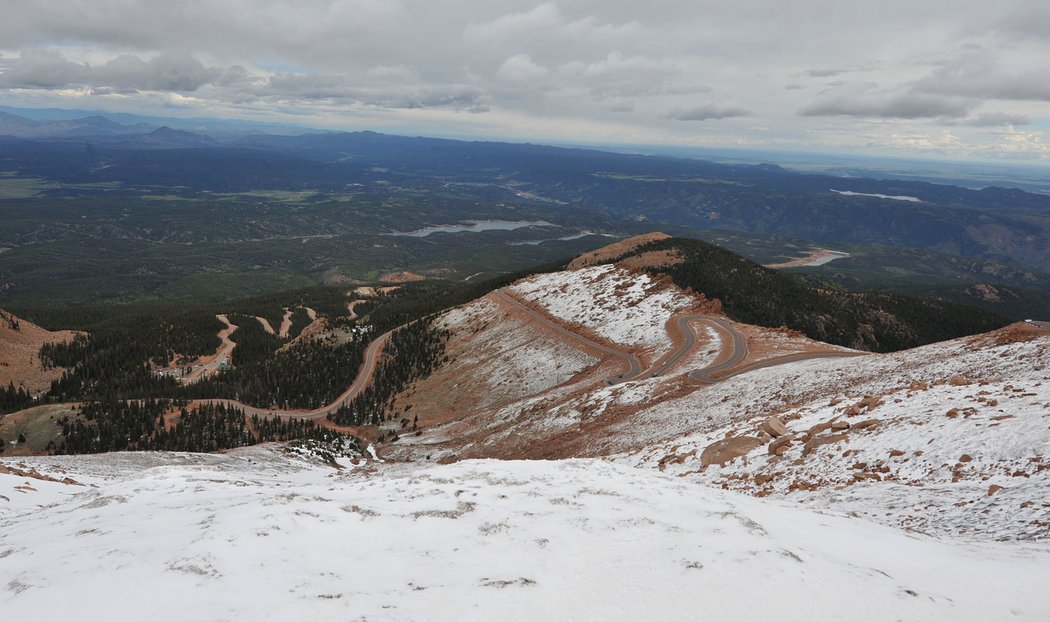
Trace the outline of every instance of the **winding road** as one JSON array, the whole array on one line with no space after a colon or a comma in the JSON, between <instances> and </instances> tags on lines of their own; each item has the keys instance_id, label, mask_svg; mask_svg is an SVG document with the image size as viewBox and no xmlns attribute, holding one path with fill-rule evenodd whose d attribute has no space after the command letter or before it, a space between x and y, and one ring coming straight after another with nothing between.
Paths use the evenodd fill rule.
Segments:
<instances>
[{"instance_id":1,"label":"winding road","mask_svg":"<svg viewBox=\"0 0 1050 622\"><path fill-rule=\"evenodd\" d=\"M582 345L586 348L594 350L616 358L626 365L626 371L619 376L607 378L607 383L614 384L633 379L642 373L642 363L636 356L609 347L566 328L551 319L528 307L518 300L501 289L493 291L493 296L527 314L540 324L563 337Z\"/></svg>"},{"instance_id":2,"label":"winding road","mask_svg":"<svg viewBox=\"0 0 1050 622\"><path fill-rule=\"evenodd\" d=\"M701 384L708 385L758 369L784 364L814 359L865 356L868 352L846 351L800 352L767 359L740 366L749 354L746 337L724 318L705 314L686 314L673 316L668 323L669 327L673 325L682 336L682 343L673 350L659 359L643 373L640 360L632 354L611 348L570 330L538 311L529 307L503 290L497 290L492 294L499 300L511 305L554 332L589 349L613 356L628 366L623 375L607 378L607 384L616 384L642 378L650 378L664 375L673 369L695 348L699 337L693 325L707 323L730 337L728 345L723 341L722 351L713 364L687 373L687 379Z\"/></svg>"},{"instance_id":3,"label":"winding road","mask_svg":"<svg viewBox=\"0 0 1050 622\"><path fill-rule=\"evenodd\" d=\"M372 341L366 348L362 364L352 384L330 404L310 410L295 410L255 407L236 400L220 398L214 398L195 400L199 403L222 404L241 409L249 416L312 419L321 419L359 395L367 386L373 375L382 349L396 328L381 335Z\"/></svg>"},{"instance_id":4,"label":"winding road","mask_svg":"<svg viewBox=\"0 0 1050 622\"><path fill-rule=\"evenodd\" d=\"M863 356L867 352L800 352L740 365L749 355L746 337L724 318L705 314L686 314L673 316L667 324L674 327L682 337L680 344L655 362L649 369L644 369L641 360L633 354L616 349L566 328L556 320L529 306L501 288L490 294L494 299L527 316L561 338L587 350L616 359L625 367L621 375L607 378L606 382L611 385L638 379L662 376L674 369L692 352L699 340L696 325L710 325L730 338L722 341L722 350L712 365L687 372L687 379L701 384L708 385L758 369L788 363L821 358ZM356 397L367 387L376 369L382 349L396 328L377 337L366 348L362 364L352 384L330 404L311 410L292 410L255 407L232 399L201 399L199 403L223 404L242 409L249 416L313 419L320 419ZM228 325L228 330L237 328L221 317Z\"/></svg>"}]
</instances>

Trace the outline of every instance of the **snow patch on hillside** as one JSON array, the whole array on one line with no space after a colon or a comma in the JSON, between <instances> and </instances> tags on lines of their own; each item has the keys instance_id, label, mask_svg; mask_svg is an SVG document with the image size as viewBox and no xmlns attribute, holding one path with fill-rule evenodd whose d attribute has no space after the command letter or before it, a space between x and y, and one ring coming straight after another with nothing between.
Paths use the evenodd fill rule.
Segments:
<instances>
[{"instance_id":1,"label":"snow patch on hillside","mask_svg":"<svg viewBox=\"0 0 1050 622\"><path fill-rule=\"evenodd\" d=\"M641 412L622 433L642 441L647 429L666 436L650 439L645 448L619 457L628 463L666 470L706 484L784 498L803 504L852 512L872 520L931 533L986 540L1050 538L1050 440L1050 340L1045 338L981 348L957 340L895 354L836 361L820 360L755 371ZM727 436L758 436L762 420L776 414L798 438L781 457L771 456L766 442L724 466L699 464L704 449ZM810 437L836 441L806 450L803 435L818 425L834 421L851 426L846 430L818 430ZM878 399L877 406L847 412L867 396Z\"/></svg>"},{"instance_id":2,"label":"snow patch on hillside","mask_svg":"<svg viewBox=\"0 0 1050 622\"><path fill-rule=\"evenodd\" d=\"M480 299L447 312L438 322L454 334L463 336L464 342L449 345L455 358L444 372L453 377L458 376L476 383L484 383L489 389L478 394L478 406L482 408L530 396L563 383L598 361L594 358L562 340L533 329L530 323L517 321L505 315L499 305L487 299Z\"/></svg>"},{"instance_id":3,"label":"snow patch on hillside","mask_svg":"<svg viewBox=\"0 0 1050 622\"><path fill-rule=\"evenodd\" d=\"M662 474L599 461L521 462L469 461L444 466L390 465L346 472L291 461L272 449L254 448L231 455L186 460L95 481L98 486L39 510L0 519L0 606L10 619L80 619L89 612L105 612L106 619L195 620L450 620L473 619L534 620L692 619L699 612L712 619L834 620L848 611L852 620L1040 620L1050 608L1050 593L1044 589L1050 548L1010 543L969 545L916 536L844 516L813 513L712 489ZM109 455L82 458L89 471L105 470ZM55 462L64 472L84 477L73 462ZM48 472L52 459L37 459L36 467Z\"/></svg>"},{"instance_id":4,"label":"snow patch on hillside","mask_svg":"<svg viewBox=\"0 0 1050 622\"><path fill-rule=\"evenodd\" d=\"M610 265L602 265L570 271L536 275L516 283L511 288L515 293L542 307L550 314L568 323L581 325L613 343L653 349L662 352L670 348L672 343L664 324L672 315L687 310L696 302L672 285L657 282L647 273L636 273Z\"/></svg>"}]
</instances>

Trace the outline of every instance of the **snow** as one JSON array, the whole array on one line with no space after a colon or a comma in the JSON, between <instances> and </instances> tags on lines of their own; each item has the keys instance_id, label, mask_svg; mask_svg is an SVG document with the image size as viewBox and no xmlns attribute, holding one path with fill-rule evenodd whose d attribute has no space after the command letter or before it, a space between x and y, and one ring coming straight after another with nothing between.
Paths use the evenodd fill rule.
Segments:
<instances>
[{"instance_id":1,"label":"snow","mask_svg":"<svg viewBox=\"0 0 1050 622\"><path fill-rule=\"evenodd\" d=\"M820 266L827 264L835 260L843 258L850 257L850 253L837 251L825 251L825 254L815 258L808 262L801 264L801 266L809 267Z\"/></svg>"},{"instance_id":2,"label":"snow","mask_svg":"<svg viewBox=\"0 0 1050 622\"><path fill-rule=\"evenodd\" d=\"M985 347L972 347L964 341L946 342L895 354L840 360L817 360L754 371L640 412L623 431L613 430L609 434L630 434L635 443L645 442L643 450L623 452L617 459L633 465L660 467L698 482L786 498L803 505L847 511L883 523L929 533L978 540L1028 539L1050 540L1050 394L1050 339ZM762 420L773 414L779 415L791 431L801 433L818 424L836 419L852 424L874 418L876 427L850 432L847 440L805 452L802 443L794 444L782 458L770 457L764 443L743 458L702 469L698 457L709 444L731 435L755 435ZM880 405L851 417L843 412L867 395L880 397ZM881 481L856 481L855 473L877 473ZM755 475L774 476L769 483L755 484ZM952 385L952 377L969 379L973 384ZM912 380L928 384L928 388L909 389ZM798 490L798 484L816 485L816 491ZM989 497L991 485L1004 487Z\"/></svg>"},{"instance_id":3,"label":"snow","mask_svg":"<svg viewBox=\"0 0 1050 622\"><path fill-rule=\"evenodd\" d=\"M842 191L831 189L831 192L841 195L848 196L860 196L894 200L910 202L921 203L921 199L913 196L901 195L889 195L874 193L866 193L850 191Z\"/></svg>"},{"instance_id":4,"label":"snow","mask_svg":"<svg viewBox=\"0 0 1050 622\"><path fill-rule=\"evenodd\" d=\"M580 325L614 344L654 349L662 353L670 348L672 343L664 324L672 315L690 309L696 301L672 285L661 283L646 273L635 273L609 264L568 271L537 275L515 283L511 288L513 292L543 307L548 313L568 323Z\"/></svg>"},{"instance_id":5,"label":"snow","mask_svg":"<svg viewBox=\"0 0 1050 622\"><path fill-rule=\"evenodd\" d=\"M1044 619L1050 600L1044 581L1050 566L1050 549L1042 545L1011 543L970 544L918 536L855 518L809 511L706 487L669 475L596 460L542 461L466 461L449 465L387 464L348 471L307 463L266 446L216 456L136 454L31 459L38 470L93 480L97 488L82 489L43 508L0 518L0 606L9 619L48 619L253 620L448 620L805 619L900 619L949 620Z\"/></svg>"},{"instance_id":6,"label":"snow","mask_svg":"<svg viewBox=\"0 0 1050 622\"><path fill-rule=\"evenodd\" d=\"M573 345L534 329L532 322L524 322L507 316L499 305L488 299L480 299L467 305L448 311L440 320L441 325L455 334L466 335L467 343L450 345L455 352L455 360L448 364L447 372L473 384L483 383L488 389L479 393L479 407L501 404L534 395L560 385L598 361Z\"/></svg>"},{"instance_id":7,"label":"snow","mask_svg":"<svg viewBox=\"0 0 1050 622\"><path fill-rule=\"evenodd\" d=\"M367 452L372 459L377 461L382 463L382 461L377 454L374 445L370 443L367 447Z\"/></svg>"}]
</instances>

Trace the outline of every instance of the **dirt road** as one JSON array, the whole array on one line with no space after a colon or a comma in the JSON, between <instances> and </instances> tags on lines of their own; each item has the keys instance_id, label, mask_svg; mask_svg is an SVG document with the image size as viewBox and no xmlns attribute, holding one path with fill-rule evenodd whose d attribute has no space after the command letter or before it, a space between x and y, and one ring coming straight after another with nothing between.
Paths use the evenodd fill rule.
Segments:
<instances>
[{"instance_id":1,"label":"dirt road","mask_svg":"<svg viewBox=\"0 0 1050 622\"><path fill-rule=\"evenodd\" d=\"M526 314L549 330L588 349L616 358L626 366L626 370L622 375L608 378L607 383L612 384L623 382L634 378L641 374L642 368L641 362L636 356L604 345L568 329L549 318L525 305L504 290L500 289L493 292L495 298Z\"/></svg>"},{"instance_id":2,"label":"dirt road","mask_svg":"<svg viewBox=\"0 0 1050 622\"><path fill-rule=\"evenodd\" d=\"M377 366L381 351L393 331L389 331L374 339L367 347L364 354L364 359L353 382L345 391L329 404L311 410L301 409L283 409L254 407L236 400L224 399L207 399L197 400L198 403L224 404L242 409L249 416L313 419L321 419L351 400L363 391L371 380Z\"/></svg>"}]
</instances>

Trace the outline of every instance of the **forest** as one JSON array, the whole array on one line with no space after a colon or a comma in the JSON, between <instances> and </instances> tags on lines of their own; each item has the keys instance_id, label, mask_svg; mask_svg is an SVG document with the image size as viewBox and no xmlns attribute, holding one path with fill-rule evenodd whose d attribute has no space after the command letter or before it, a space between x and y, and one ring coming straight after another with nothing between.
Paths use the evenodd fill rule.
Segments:
<instances>
[{"instance_id":1,"label":"forest","mask_svg":"<svg viewBox=\"0 0 1050 622\"><path fill-rule=\"evenodd\" d=\"M393 398L413 381L427 377L436 367L447 360L444 352L449 333L436 327L429 316L410 323L394 331L385 347L383 360L377 367L371 383L356 397L328 415L328 419L339 425L379 425L387 420L392 411Z\"/></svg>"},{"instance_id":2,"label":"forest","mask_svg":"<svg viewBox=\"0 0 1050 622\"><path fill-rule=\"evenodd\" d=\"M993 313L951 302L916 298L884 293L848 292L832 284L763 267L717 246L697 240L670 238L640 246L631 255L657 250L675 252L683 258L682 263L652 268L651 271L669 275L677 286L703 292L707 297L719 299L727 315L736 321L770 327L786 326L819 341L875 352L891 352L966 335L989 331L1007 324L1009 320Z\"/></svg>"},{"instance_id":3,"label":"forest","mask_svg":"<svg viewBox=\"0 0 1050 622\"><path fill-rule=\"evenodd\" d=\"M65 417L59 422L62 435L48 447L51 454L83 454L116 451L144 451L149 450L210 452L266 442L311 439L325 441L348 439L363 451L359 441L353 437L319 426L309 419L264 419L257 416L246 418L243 410L222 404L205 403L188 408L186 402L165 400L86 402L80 406L78 416L72 419ZM174 420L174 425L169 425L166 419Z\"/></svg>"}]
</instances>

